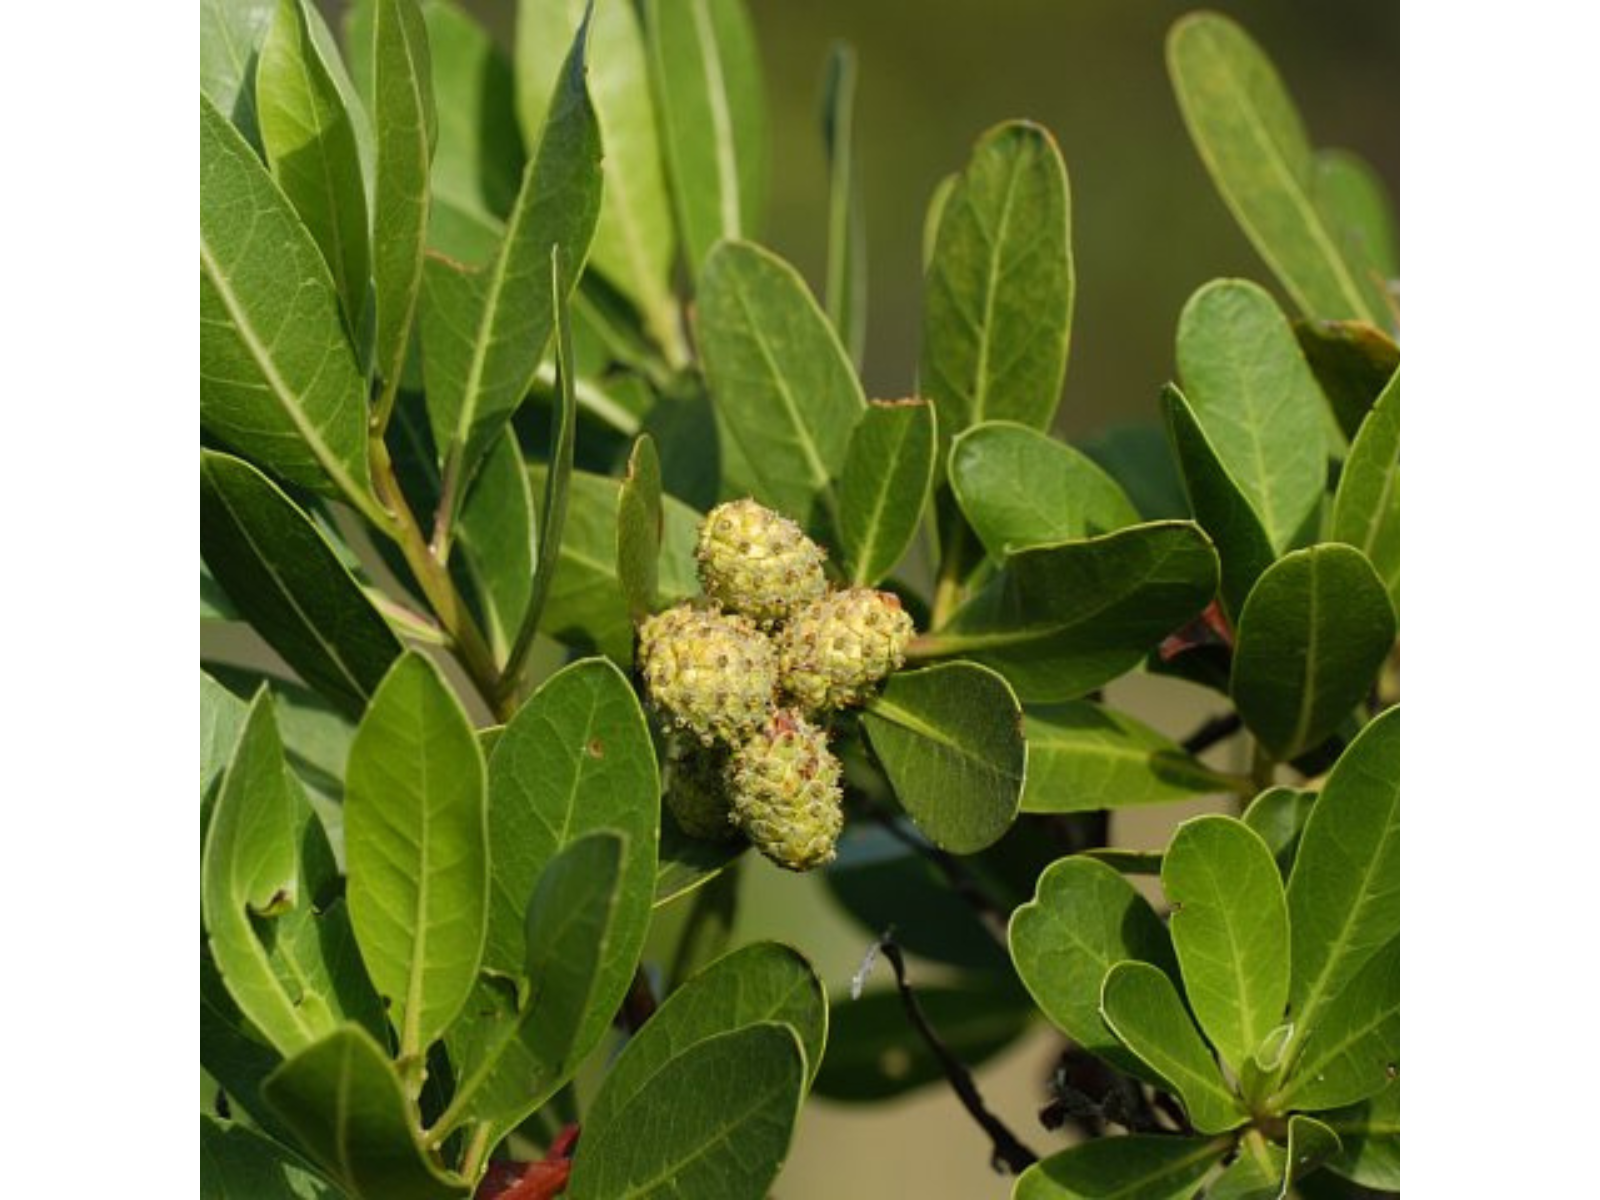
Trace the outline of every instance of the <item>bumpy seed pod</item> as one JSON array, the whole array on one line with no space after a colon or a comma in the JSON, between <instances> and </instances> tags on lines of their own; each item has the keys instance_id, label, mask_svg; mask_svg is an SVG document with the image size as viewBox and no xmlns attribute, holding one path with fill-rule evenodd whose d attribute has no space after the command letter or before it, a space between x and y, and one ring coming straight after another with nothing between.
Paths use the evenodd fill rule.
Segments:
<instances>
[{"instance_id":1,"label":"bumpy seed pod","mask_svg":"<svg viewBox=\"0 0 1600 1200\"><path fill-rule=\"evenodd\" d=\"M802 532L796 523L747 498L719 505L708 513L702 525L696 551L700 575L706 594L727 608L751 617L767 629L786 619L794 609L822 595L826 589L822 549Z\"/></svg>"},{"instance_id":2,"label":"bumpy seed pod","mask_svg":"<svg viewBox=\"0 0 1600 1200\"><path fill-rule=\"evenodd\" d=\"M828 594L797 612L779 637L780 690L805 712L814 713L866 702L876 684L903 664L906 645L913 633L913 623L895 595L867 588L850 588Z\"/></svg>"},{"instance_id":3,"label":"bumpy seed pod","mask_svg":"<svg viewBox=\"0 0 1600 1200\"><path fill-rule=\"evenodd\" d=\"M728 757L728 751L720 746L707 749L696 744L680 745L668 760L666 771L665 803L680 828L692 837L715 841L729 840L737 836L725 774Z\"/></svg>"},{"instance_id":4,"label":"bumpy seed pod","mask_svg":"<svg viewBox=\"0 0 1600 1200\"><path fill-rule=\"evenodd\" d=\"M773 645L748 618L684 603L647 619L640 627L639 660L649 699L660 713L708 746L719 740L732 745L763 722L774 707L776 656Z\"/></svg>"},{"instance_id":5,"label":"bumpy seed pod","mask_svg":"<svg viewBox=\"0 0 1600 1200\"><path fill-rule=\"evenodd\" d=\"M727 772L735 822L766 857L789 870L802 871L826 864L835 857L835 845L843 823L840 786L841 763L827 747L825 733L792 711L780 709L730 756Z\"/></svg>"}]
</instances>

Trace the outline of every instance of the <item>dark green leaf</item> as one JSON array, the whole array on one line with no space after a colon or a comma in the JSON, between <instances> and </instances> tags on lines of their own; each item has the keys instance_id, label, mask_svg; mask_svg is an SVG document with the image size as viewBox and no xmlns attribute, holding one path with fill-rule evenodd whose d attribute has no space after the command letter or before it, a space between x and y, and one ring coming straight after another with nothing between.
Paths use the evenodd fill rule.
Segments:
<instances>
[{"instance_id":1,"label":"dark green leaf","mask_svg":"<svg viewBox=\"0 0 1600 1200\"><path fill-rule=\"evenodd\" d=\"M828 248L826 283L824 290L826 311L858 371L861 365L865 334L867 281L863 200L856 179L854 143L854 113L857 71L855 50L847 43L835 42L830 48L826 66L821 115L823 139L829 163Z\"/></svg>"},{"instance_id":2,"label":"dark green leaf","mask_svg":"<svg viewBox=\"0 0 1600 1200\"><path fill-rule=\"evenodd\" d=\"M1342 1151L1327 1163L1330 1171L1364 1186L1385 1191L1398 1191L1400 1187L1400 1081L1396 1081L1369 1100L1341 1109L1320 1114L1320 1121L1337 1132L1343 1147Z\"/></svg>"},{"instance_id":3,"label":"dark green leaf","mask_svg":"<svg viewBox=\"0 0 1600 1200\"><path fill-rule=\"evenodd\" d=\"M655 905L659 907L716 879L749 847L741 840L714 842L689 835L681 831L674 820L662 820L659 857L655 887Z\"/></svg>"},{"instance_id":4,"label":"dark green leaf","mask_svg":"<svg viewBox=\"0 0 1600 1200\"><path fill-rule=\"evenodd\" d=\"M1324 544L1287 555L1265 573L1251 592L1238 621L1231 690L1240 714L1266 750L1279 760L1287 760L1323 741L1364 698L1394 642L1397 622L1383 582L1359 550L1340 544Z\"/></svg>"},{"instance_id":5,"label":"dark green leaf","mask_svg":"<svg viewBox=\"0 0 1600 1200\"><path fill-rule=\"evenodd\" d=\"M272 482L248 463L217 452L201 450L201 549L211 570L255 629L305 680L352 715L358 715L403 647L316 527Z\"/></svg>"},{"instance_id":6,"label":"dark green leaf","mask_svg":"<svg viewBox=\"0 0 1600 1200\"><path fill-rule=\"evenodd\" d=\"M658 585L659 563L664 525L660 466L653 440L646 434L635 441L619 491L617 538L617 579L632 620L639 621L654 610Z\"/></svg>"},{"instance_id":7,"label":"dark green leaf","mask_svg":"<svg viewBox=\"0 0 1600 1200\"><path fill-rule=\"evenodd\" d=\"M628 1098L598 1119L589 1114L577 1152L567 1193L571 1200L597 1200L694 1197L698 1200L742 1200L765 1195L786 1154L805 1085L806 1058L796 1032L788 1025L754 1024L700 1040L670 1058Z\"/></svg>"},{"instance_id":8,"label":"dark green leaf","mask_svg":"<svg viewBox=\"0 0 1600 1200\"><path fill-rule=\"evenodd\" d=\"M202 621L237 621L243 619L202 559L200 566L200 616Z\"/></svg>"},{"instance_id":9,"label":"dark green leaf","mask_svg":"<svg viewBox=\"0 0 1600 1200\"><path fill-rule=\"evenodd\" d=\"M1165 853L1158 851L1143 851L1127 850L1108 847L1101 847L1081 851L1082 856L1104 864L1125 876L1136 876L1159 877Z\"/></svg>"},{"instance_id":10,"label":"dark green leaf","mask_svg":"<svg viewBox=\"0 0 1600 1200\"><path fill-rule=\"evenodd\" d=\"M1100 465L1119 485L1145 521L1187 518L1191 514L1181 474L1163 430L1152 424L1130 424L1109 427L1081 443L1084 453Z\"/></svg>"},{"instance_id":11,"label":"dark green leaf","mask_svg":"<svg viewBox=\"0 0 1600 1200\"><path fill-rule=\"evenodd\" d=\"M1282 1146L1269 1142L1256 1130L1250 1130L1241 1141L1238 1156L1207 1186L1204 1200L1283 1200L1288 1157Z\"/></svg>"},{"instance_id":12,"label":"dark green leaf","mask_svg":"<svg viewBox=\"0 0 1600 1200\"><path fill-rule=\"evenodd\" d=\"M1399 273L1398 239L1391 199L1381 178L1369 163L1351 151L1325 148L1315 153L1312 188L1314 203L1336 241L1338 250L1364 284L1397 280ZM1387 320L1393 318L1393 303L1377 314ZM1379 302L1386 298L1380 292L1374 299Z\"/></svg>"},{"instance_id":13,"label":"dark green leaf","mask_svg":"<svg viewBox=\"0 0 1600 1200\"><path fill-rule=\"evenodd\" d=\"M927 269L919 387L940 409L940 428L949 437L985 420L1012 420L1041 429L1050 427L1059 402L1066 367L1074 296L1074 276L1070 245L1070 203L1066 171L1054 139L1041 125L1013 120L985 132L943 206L932 260Z\"/></svg>"},{"instance_id":14,"label":"dark green leaf","mask_svg":"<svg viewBox=\"0 0 1600 1200\"><path fill-rule=\"evenodd\" d=\"M318 247L249 145L204 95L201 101L201 415L206 430L255 458L288 481L350 502L381 527L389 523L372 494L367 458L365 388L339 314L337 294Z\"/></svg>"},{"instance_id":15,"label":"dark green leaf","mask_svg":"<svg viewBox=\"0 0 1600 1200\"><path fill-rule=\"evenodd\" d=\"M1241 819L1263 838L1273 854L1281 875L1286 879L1292 867L1302 832L1316 798L1316 792L1288 787L1272 787L1260 793L1248 806Z\"/></svg>"},{"instance_id":16,"label":"dark green leaf","mask_svg":"<svg viewBox=\"0 0 1600 1200\"><path fill-rule=\"evenodd\" d=\"M1385 316L1379 281L1363 279L1341 251L1339 231L1330 227L1315 203L1315 160L1299 115L1270 60L1239 26L1226 17L1206 12L1186 16L1173 27L1167 42L1168 68L1186 124L1212 179L1254 246L1307 317L1355 318L1378 322Z\"/></svg>"},{"instance_id":17,"label":"dark green leaf","mask_svg":"<svg viewBox=\"0 0 1600 1200\"><path fill-rule=\"evenodd\" d=\"M1114 964L1106 975L1101 994L1101 1018L1129 1050L1176 1091L1193 1126L1201 1132L1220 1133L1237 1127L1250 1119L1247 1110L1225 1082L1210 1049L1202 1039L1169 975L1147 962L1129 961Z\"/></svg>"},{"instance_id":18,"label":"dark green leaf","mask_svg":"<svg viewBox=\"0 0 1600 1200\"><path fill-rule=\"evenodd\" d=\"M1287 1145L1288 1177L1283 1181L1287 1185L1316 1170L1327 1160L1341 1151L1341 1141L1338 1134L1321 1121L1302 1114L1296 1114L1289 1117Z\"/></svg>"},{"instance_id":19,"label":"dark green leaf","mask_svg":"<svg viewBox=\"0 0 1600 1200\"><path fill-rule=\"evenodd\" d=\"M1018 973L1044 1014L1076 1043L1122 1069L1147 1077L1150 1072L1108 1032L1100 1016L1100 986L1111 966L1126 959L1152 963L1176 976L1177 966L1165 926L1141 894L1111 867L1080 856L1057 861L1039 877L1036 898L1013 912L1009 930L1010 951Z\"/></svg>"},{"instance_id":20,"label":"dark green leaf","mask_svg":"<svg viewBox=\"0 0 1600 1200\"><path fill-rule=\"evenodd\" d=\"M869 703L861 722L902 806L934 844L955 853L970 854L995 842L1017 818L1026 761L1021 708L1013 691L1002 677L976 664L956 662L893 675L881 694Z\"/></svg>"},{"instance_id":21,"label":"dark green leaf","mask_svg":"<svg viewBox=\"0 0 1600 1200\"><path fill-rule=\"evenodd\" d=\"M368 1200L431 1200L468 1194L468 1184L442 1171L421 1146L414 1115L394 1066L371 1036L356 1026L342 1026L284 1063L264 1084L264 1095L314 1159L354 1196Z\"/></svg>"},{"instance_id":22,"label":"dark green leaf","mask_svg":"<svg viewBox=\"0 0 1600 1200\"><path fill-rule=\"evenodd\" d=\"M203 807L209 805L228 763L232 757L240 734L244 727L248 711L247 704L202 669L200 680L201 743L200 766L200 793Z\"/></svg>"},{"instance_id":23,"label":"dark green leaf","mask_svg":"<svg viewBox=\"0 0 1600 1200\"><path fill-rule=\"evenodd\" d=\"M929 496L935 471L937 438L935 408L923 400L871 401L851 436L837 486L839 503L839 542L848 576L858 586L874 586L894 569L913 541Z\"/></svg>"},{"instance_id":24,"label":"dark green leaf","mask_svg":"<svg viewBox=\"0 0 1600 1200\"><path fill-rule=\"evenodd\" d=\"M1293 1062L1287 1080L1272 1101L1275 1111L1294 1109L1317 1111L1345 1106L1377 1095L1397 1076L1400 1045L1400 950L1398 938L1374 954L1322 1009L1316 1024L1307 1030L1298 1058Z\"/></svg>"},{"instance_id":25,"label":"dark green leaf","mask_svg":"<svg viewBox=\"0 0 1600 1200\"><path fill-rule=\"evenodd\" d=\"M293 1139L260 1097L259 1089L262 1082L282 1060L283 1056L260 1040L260 1035L231 998L202 935L200 951L200 995L199 1022L201 1067L215 1081L233 1112L246 1114L265 1132L284 1141Z\"/></svg>"},{"instance_id":26,"label":"dark green leaf","mask_svg":"<svg viewBox=\"0 0 1600 1200\"><path fill-rule=\"evenodd\" d=\"M1090 701L1074 701L1059 705L1029 708L1025 716L1025 734L1028 745L1027 775L1022 800L1022 811L1060 813L1098 810L1168 802L1230 790L1233 782L1184 752L1180 745L1131 717Z\"/></svg>"},{"instance_id":27,"label":"dark green leaf","mask_svg":"<svg viewBox=\"0 0 1600 1200\"><path fill-rule=\"evenodd\" d=\"M350 751L346 799L346 852L351 916L366 964L380 992L388 999L403 1058L419 1057L453 1019L465 1001L483 952L489 884L489 848L485 817L485 773L482 754L461 705L429 660L409 652L392 667L363 717Z\"/></svg>"},{"instance_id":28,"label":"dark green leaf","mask_svg":"<svg viewBox=\"0 0 1600 1200\"><path fill-rule=\"evenodd\" d=\"M343 1194L294 1152L247 1126L218 1120L202 1113L200 1120L200 1184L202 1200L342 1200Z\"/></svg>"},{"instance_id":29,"label":"dark green leaf","mask_svg":"<svg viewBox=\"0 0 1600 1200\"><path fill-rule=\"evenodd\" d=\"M684 251L692 278L698 276L713 245L719 240L757 237L765 203L768 147L767 116L758 47L743 0L647 0L644 10L651 69L671 189Z\"/></svg>"},{"instance_id":30,"label":"dark green leaf","mask_svg":"<svg viewBox=\"0 0 1600 1200\"><path fill-rule=\"evenodd\" d=\"M798 273L781 258L749 242L724 242L706 260L697 298L696 331L718 415L755 472L756 498L804 525L810 525L819 499L825 513L836 517L838 506L832 482L844 467L852 431L866 409L860 383L834 332Z\"/></svg>"},{"instance_id":31,"label":"dark green leaf","mask_svg":"<svg viewBox=\"0 0 1600 1200\"><path fill-rule=\"evenodd\" d=\"M687 903L687 912L675 937L669 968L665 976L662 990L669 995L702 969L728 951L739 909L738 903L741 871L738 863L734 862L694 891ZM663 828L672 822L663 820Z\"/></svg>"},{"instance_id":32,"label":"dark green leaf","mask_svg":"<svg viewBox=\"0 0 1600 1200\"><path fill-rule=\"evenodd\" d=\"M534 504L526 466L513 431L507 428L495 439L463 504L456 532L461 560L476 592L490 643L497 660L503 662L530 603L535 552Z\"/></svg>"},{"instance_id":33,"label":"dark green leaf","mask_svg":"<svg viewBox=\"0 0 1600 1200\"><path fill-rule=\"evenodd\" d=\"M1400 548L1400 382L1398 371L1374 405L1356 437L1344 465L1335 499L1330 540L1345 542L1362 551L1384 582L1397 609L1399 604Z\"/></svg>"},{"instance_id":34,"label":"dark green leaf","mask_svg":"<svg viewBox=\"0 0 1600 1200\"><path fill-rule=\"evenodd\" d=\"M1183 521L1137 525L1092 539L1031 548L1012 555L998 576L955 614L947 626L926 639L931 654L960 654L999 669L1028 703L1075 699L1133 668L1157 642L1203 610L1217 591L1217 554L1199 527Z\"/></svg>"},{"instance_id":35,"label":"dark green leaf","mask_svg":"<svg viewBox=\"0 0 1600 1200\"><path fill-rule=\"evenodd\" d=\"M260 146L255 100L255 73L259 51L276 7L276 0L200 0L200 80L202 93L210 97L221 113L229 118L251 145Z\"/></svg>"},{"instance_id":36,"label":"dark green leaf","mask_svg":"<svg viewBox=\"0 0 1600 1200\"><path fill-rule=\"evenodd\" d=\"M1185 1200L1196 1193L1204 1176L1225 1154L1230 1143L1225 1139L1203 1139L1171 1136L1135 1135L1123 1137L1108 1137L1079 1145L1046 1158L1023 1172L1013 1191L1013 1200Z\"/></svg>"},{"instance_id":37,"label":"dark green leaf","mask_svg":"<svg viewBox=\"0 0 1600 1200\"><path fill-rule=\"evenodd\" d=\"M1181 968L1188 1001L1212 1045L1238 1076L1253 1053L1283 1020L1289 981L1290 930L1282 880L1267 844L1243 823L1225 816L1206 815L1180 825L1164 856L1162 885L1173 910L1169 928Z\"/></svg>"},{"instance_id":38,"label":"dark green leaf","mask_svg":"<svg viewBox=\"0 0 1600 1200\"><path fill-rule=\"evenodd\" d=\"M1340 430L1347 439L1353 439L1371 406L1399 367L1399 346L1385 333L1369 323L1353 321L1296 321L1295 330L1303 352L1325 394Z\"/></svg>"}]
</instances>

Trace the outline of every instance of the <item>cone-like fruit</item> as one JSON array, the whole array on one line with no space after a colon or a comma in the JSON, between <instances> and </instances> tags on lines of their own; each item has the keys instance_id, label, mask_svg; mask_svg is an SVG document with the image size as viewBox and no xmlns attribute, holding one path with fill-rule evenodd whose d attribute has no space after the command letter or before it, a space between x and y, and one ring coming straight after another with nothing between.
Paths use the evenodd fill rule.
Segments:
<instances>
[{"instance_id":1,"label":"cone-like fruit","mask_svg":"<svg viewBox=\"0 0 1600 1200\"><path fill-rule=\"evenodd\" d=\"M839 782L842 764L827 747L825 733L792 711L780 709L730 756L727 772L735 822L766 857L789 870L805 871L832 861L843 820Z\"/></svg>"},{"instance_id":2,"label":"cone-like fruit","mask_svg":"<svg viewBox=\"0 0 1600 1200\"><path fill-rule=\"evenodd\" d=\"M739 831L734 824L726 777L728 753L724 747L703 748L694 742L676 746L667 761L665 798L666 806L681 829L692 837L715 841L731 840Z\"/></svg>"},{"instance_id":3,"label":"cone-like fruit","mask_svg":"<svg viewBox=\"0 0 1600 1200\"><path fill-rule=\"evenodd\" d=\"M772 644L748 618L684 603L649 618L640 627L639 660L648 695L654 707L679 728L690 732L708 747L719 740L732 745L761 724L773 709L776 678L776 654Z\"/></svg>"},{"instance_id":4,"label":"cone-like fruit","mask_svg":"<svg viewBox=\"0 0 1600 1200\"><path fill-rule=\"evenodd\" d=\"M780 690L804 712L814 713L861 703L870 697L876 684L903 664L906 646L913 633L913 623L894 594L866 588L850 588L828 594L798 611L779 636Z\"/></svg>"},{"instance_id":5,"label":"cone-like fruit","mask_svg":"<svg viewBox=\"0 0 1600 1200\"><path fill-rule=\"evenodd\" d=\"M793 610L825 593L824 552L795 522L747 498L716 506L702 523L696 553L705 593L728 609L747 615L768 629L786 619Z\"/></svg>"}]
</instances>

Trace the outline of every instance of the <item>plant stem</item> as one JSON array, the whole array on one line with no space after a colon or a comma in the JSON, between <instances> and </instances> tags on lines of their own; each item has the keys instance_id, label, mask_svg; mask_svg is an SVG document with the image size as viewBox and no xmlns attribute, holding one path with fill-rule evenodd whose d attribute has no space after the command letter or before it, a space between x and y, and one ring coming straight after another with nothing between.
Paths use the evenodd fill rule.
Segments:
<instances>
[{"instance_id":1,"label":"plant stem","mask_svg":"<svg viewBox=\"0 0 1600 1200\"><path fill-rule=\"evenodd\" d=\"M940 566L930 618L930 627L935 630L942 628L954 611L961 598L963 578L961 569L967 534L965 523L958 517L950 521L945 535L941 540Z\"/></svg>"},{"instance_id":2,"label":"plant stem","mask_svg":"<svg viewBox=\"0 0 1600 1200\"><path fill-rule=\"evenodd\" d=\"M483 1161L491 1147L488 1142L491 1127L486 1121L473 1124L471 1134L464 1148L458 1173L465 1179L476 1180L483 1166Z\"/></svg>"},{"instance_id":3,"label":"plant stem","mask_svg":"<svg viewBox=\"0 0 1600 1200\"><path fill-rule=\"evenodd\" d=\"M944 877L953 891L974 909L986 929L1003 948L1007 945L1006 929L1009 913L984 890L982 886L955 856L905 831L890 813L862 793L852 789L851 794L892 837L929 861Z\"/></svg>"},{"instance_id":4,"label":"plant stem","mask_svg":"<svg viewBox=\"0 0 1600 1200\"><path fill-rule=\"evenodd\" d=\"M1233 712L1210 718L1180 744L1189 755L1197 755L1232 736L1242 728L1242 719L1237 712Z\"/></svg>"},{"instance_id":5,"label":"plant stem","mask_svg":"<svg viewBox=\"0 0 1600 1200\"><path fill-rule=\"evenodd\" d=\"M1251 780L1258 792L1274 786L1276 762L1259 741L1254 745L1251 773Z\"/></svg>"}]
</instances>

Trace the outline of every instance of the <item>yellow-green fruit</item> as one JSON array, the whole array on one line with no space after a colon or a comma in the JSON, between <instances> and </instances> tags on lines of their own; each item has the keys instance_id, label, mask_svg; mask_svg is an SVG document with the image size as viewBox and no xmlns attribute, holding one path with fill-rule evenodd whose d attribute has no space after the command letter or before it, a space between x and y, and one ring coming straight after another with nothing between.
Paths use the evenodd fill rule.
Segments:
<instances>
[{"instance_id":1,"label":"yellow-green fruit","mask_svg":"<svg viewBox=\"0 0 1600 1200\"><path fill-rule=\"evenodd\" d=\"M747 618L685 603L647 619L640 627L639 661L650 702L670 721L708 746L719 740L731 745L760 725L773 709L776 678L776 655L772 642Z\"/></svg>"},{"instance_id":2,"label":"yellow-green fruit","mask_svg":"<svg viewBox=\"0 0 1600 1200\"><path fill-rule=\"evenodd\" d=\"M708 749L695 745L682 746L669 758L666 769L665 803L682 831L693 837L716 841L733 839L739 832L734 824L725 774L728 752L720 747Z\"/></svg>"},{"instance_id":3,"label":"yellow-green fruit","mask_svg":"<svg viewBox=\"0 0 1600 1200\"><path fill-rule=\"evenodd\" d=\"M906 646L914 631L912 622L895 595L867 588L849 588L826 595L797 612L779 637L780 690L804 711L814 713L862 703L869 698L876 684L903 665Z\"/></svg>"},{"instance_id":4,"label":"yellow-green fruit","mask_svg":"<svg viewBox=\"0 0 1600 1200\"><path fill-rule=\"evenodd\" d=\"M780 709L730 756L727 772L735 822L766 857L789 870L804 871L826 864L835 857L835 845L843 823L840 786L841 763L827 747L825 733L794 712Z\"/></svg>"},{"instance_id":5,"label":"yellow-green fruit","mask_svg":"<svg viewBox=\"0 0 1600 1200\"><path fill-rule=\"evenodd\" d=\"M793 521L766 508L749 498L721 504L708 513L701 527L696 551L700 577L706 593L726 608L748 616L768 628L786 619L794 609L822 595L826 589L822 549Z\"/></svg>"}]
</instances>

